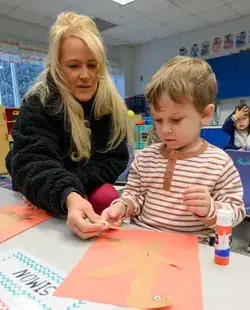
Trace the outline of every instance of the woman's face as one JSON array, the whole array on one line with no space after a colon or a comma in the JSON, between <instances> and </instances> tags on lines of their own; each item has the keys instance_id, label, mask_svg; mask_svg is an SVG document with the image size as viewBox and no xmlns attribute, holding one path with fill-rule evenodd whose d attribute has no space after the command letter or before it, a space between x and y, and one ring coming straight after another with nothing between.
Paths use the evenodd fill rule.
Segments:
<instances>
[{"instance_id":1,"label":"woman's face","mask_svg":"<svg viewBox=\"0 0 250 310\"><path fill-rule=\"evenodd\" d=\"M66 85L68 89L71 93L75 99L81 102L85 102L91 99L95 93L97 89L98 83L98 63L94 57L92 53L85 42L77 38L70 37L64 40L61 45L60 56L60 68L64 75L66 79Z\"/></svg>"}]
</instances>

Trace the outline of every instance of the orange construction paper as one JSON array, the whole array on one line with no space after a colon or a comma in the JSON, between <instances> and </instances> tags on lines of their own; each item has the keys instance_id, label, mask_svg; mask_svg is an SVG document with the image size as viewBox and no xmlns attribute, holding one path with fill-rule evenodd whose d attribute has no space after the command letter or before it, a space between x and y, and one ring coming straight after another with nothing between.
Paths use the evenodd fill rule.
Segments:
<instances>
[{"instance_id":1,"label":"orange construction paper","mask_svg":"<svg viewBox=\"0 0 250 310\"><path fill-rule=\"evenodd\" d=\"M43 222L51 217L51 215L47 214L45 211L38 209L31 208L31 207L15 205L8 205L10 206L0 207L0 243L1 243L10 238L14 236Z\"/></svg>"},{"instance_id":2,"label":"orange construction paper","mask_svg":"<svg viewBox=\"0 0 250 310\"><path fill-rule=\"evenodd\" d=\"M163 232L156 232L132 230L115 230L109 231L96 239L90 248L77 265L55 292L55 296L91 301L141 309L158 308L172 310L203 310L200 269L198 246L198 239L193 236Z\"/></svg>"}]
</instances>

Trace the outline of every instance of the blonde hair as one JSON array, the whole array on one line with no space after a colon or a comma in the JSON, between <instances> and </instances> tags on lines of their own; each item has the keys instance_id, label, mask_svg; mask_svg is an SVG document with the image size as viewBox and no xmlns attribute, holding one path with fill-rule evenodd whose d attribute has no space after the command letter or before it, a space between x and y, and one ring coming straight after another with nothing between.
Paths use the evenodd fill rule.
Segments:
<instances>
[{"instance_id":1,"label":"blonde hair","mask_svg":"<svg viewBox=\"0 0 250 310\"><path fill-rule=\"evenodd\" d=\"M180 103L186 98L193 102L199 112L202 112L209 103L214 103L218 88L216 78L210 66L206 61L196 58L181 56L177 56L162 66L154 76L146 88L145 95L150 104L156 111L160 109L159 105L160 97L165 91L173 102Z\"/></svg>"},{"instance_id":2,"label":"blonde hair","mask_svg":"<svg viewBox=\"0 0 250 310\"><path fill-rule=\"evenodd\" d=\"M65 78L60 70L59 57L61 43L67 38L72 37L78 38L85 41L98 63L99 82L94 103L94 117L99 120L103 115L112 114L112 130L108 142L107 149L101 151L107 151L118 146L123 140L130 136L130 128L128 118L127 109L122 99L114 85L108 73L104 46L99 32L94 21L88 17L71 12L60 14L50 31L50 43L48 55L46 61L45 68L38 80L29 91L26 95L37 94L44 105L49 94L49 87L46 74L50 73L58 89L61 96L61 105L58 109L58 112L64 109L65 113L65 118L70 126L72 141L72 146L74 150L71 157L76 161L90 158L91 146L90 132L84 120L84 113L82 107L74 98L68 90L66 86Z\"/></svg>"}]
</instances>

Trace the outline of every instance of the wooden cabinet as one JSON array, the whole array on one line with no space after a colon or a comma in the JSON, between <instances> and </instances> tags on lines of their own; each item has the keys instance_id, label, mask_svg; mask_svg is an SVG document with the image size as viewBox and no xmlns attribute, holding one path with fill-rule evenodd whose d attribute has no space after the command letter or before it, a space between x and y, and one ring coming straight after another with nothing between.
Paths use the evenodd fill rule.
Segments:
<instances>
[{"instance_id":1,"label":"wooden cabinet","mask_svg":"<svg viewBox=\"0 0 250 310\"><path fill-rule=\"evenodd\" d=\"M7 170L5 166L5 158L9 150L9 144L7 127L6 123L4 124L0 123L0 174L6 174L7 172Z\"/></svg>"},{"instance_id":2,"label":"wooden cabinet","mask_svg":"<svg viewBox=\"0 0 250 310\"><path fill-rule=\"evenodd\" d=\"M1 105L0 106L0 174L6 174L7 172L7 170L5 166L5 158L9 150L9 141L7 123L6 118L6 114L5 107Z\"/></svg>"},{"instance_id":3,"label":"wooden cabinet","mask_svg":"<svg viewBox=\"0 0 250 310\"><path fill-rule=\"evenodd\" d=\"M6 126L6 116L5 107L1 105L0 106L0 125L5 124Z\"/></svg>"},{"instance_id":4,"label":"wooden cabinet","mask_svg":"<svg viewBox=\"0 0 250 310\"><path fill-rule=\"evenodd\" d=\"M13 125L14 125L19 114L19 109L17 108L5 108L4 106L0 105L0 174L4 174L8 173L6 168L5 165L5 158L8 152L12 147L13 141L12 136L11 134Z\"/></svg>"}]
</instances>

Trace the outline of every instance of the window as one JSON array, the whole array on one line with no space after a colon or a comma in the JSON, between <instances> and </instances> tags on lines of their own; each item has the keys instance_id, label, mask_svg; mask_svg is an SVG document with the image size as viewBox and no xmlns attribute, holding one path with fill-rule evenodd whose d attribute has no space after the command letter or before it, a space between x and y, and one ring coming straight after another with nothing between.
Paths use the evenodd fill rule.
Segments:
<instances>
[{"instance_id":1,"label":"window","mask_svg":"<svg viewBox=\"0 0 250 310\"><path fill-rule=\"evenodd\" d=\"M15 107L15 100L13 84L12 76L11 71L11 64L7 62L4 62L0 61L0 104L5 106L8 107Z\"/></svg>"},{"instance_id":2,"label":"window","mask_svg":"<svg viewBox=\"0 0 250 310\"><path fill-rule=\"evenodd\" d=\"M47 51L47 46L34 44L27 42L19 42L15 40L6 40L0 38L0 104L1 104L7 107L19 107L23 97L31 85L43 69L45 59Z\"/></svg>"},{"instance_id":3,"label":"window","mask_svg":"<svg viewBox=\"0 0 250 310\"><path fill-rule=\"evenodd\" d=\"M43 70L43 66L41 65L25 63L17 63L16 66L16 72L17 82L19 90L19 97L22 99L25 94L29 88L33 83L42 71Z\"/></svg>"},{"instance_id":4,"label":"window","mask_svg":"<svg viewBox=\"0 0 250 310\"><path fill-rule=\"evenodd\" d=\"M4 62L0 61L0 104L6 107L19 107L23 97L29 88L38 76L43 70L43 65L24 63L12 63Z\"/></svg>"},{"instance_id":5,"label":"window","mask_svg":"<svg viewBox=\"0 0 250 310\"><path fill-rule=\"evenodd\" d=\"M112 80L117 89L120 94L122 98L125 98L125 83L123 70L121 68L117 67L110 66L109 68L109 72Z\"/></svg>"}]
</instances>

